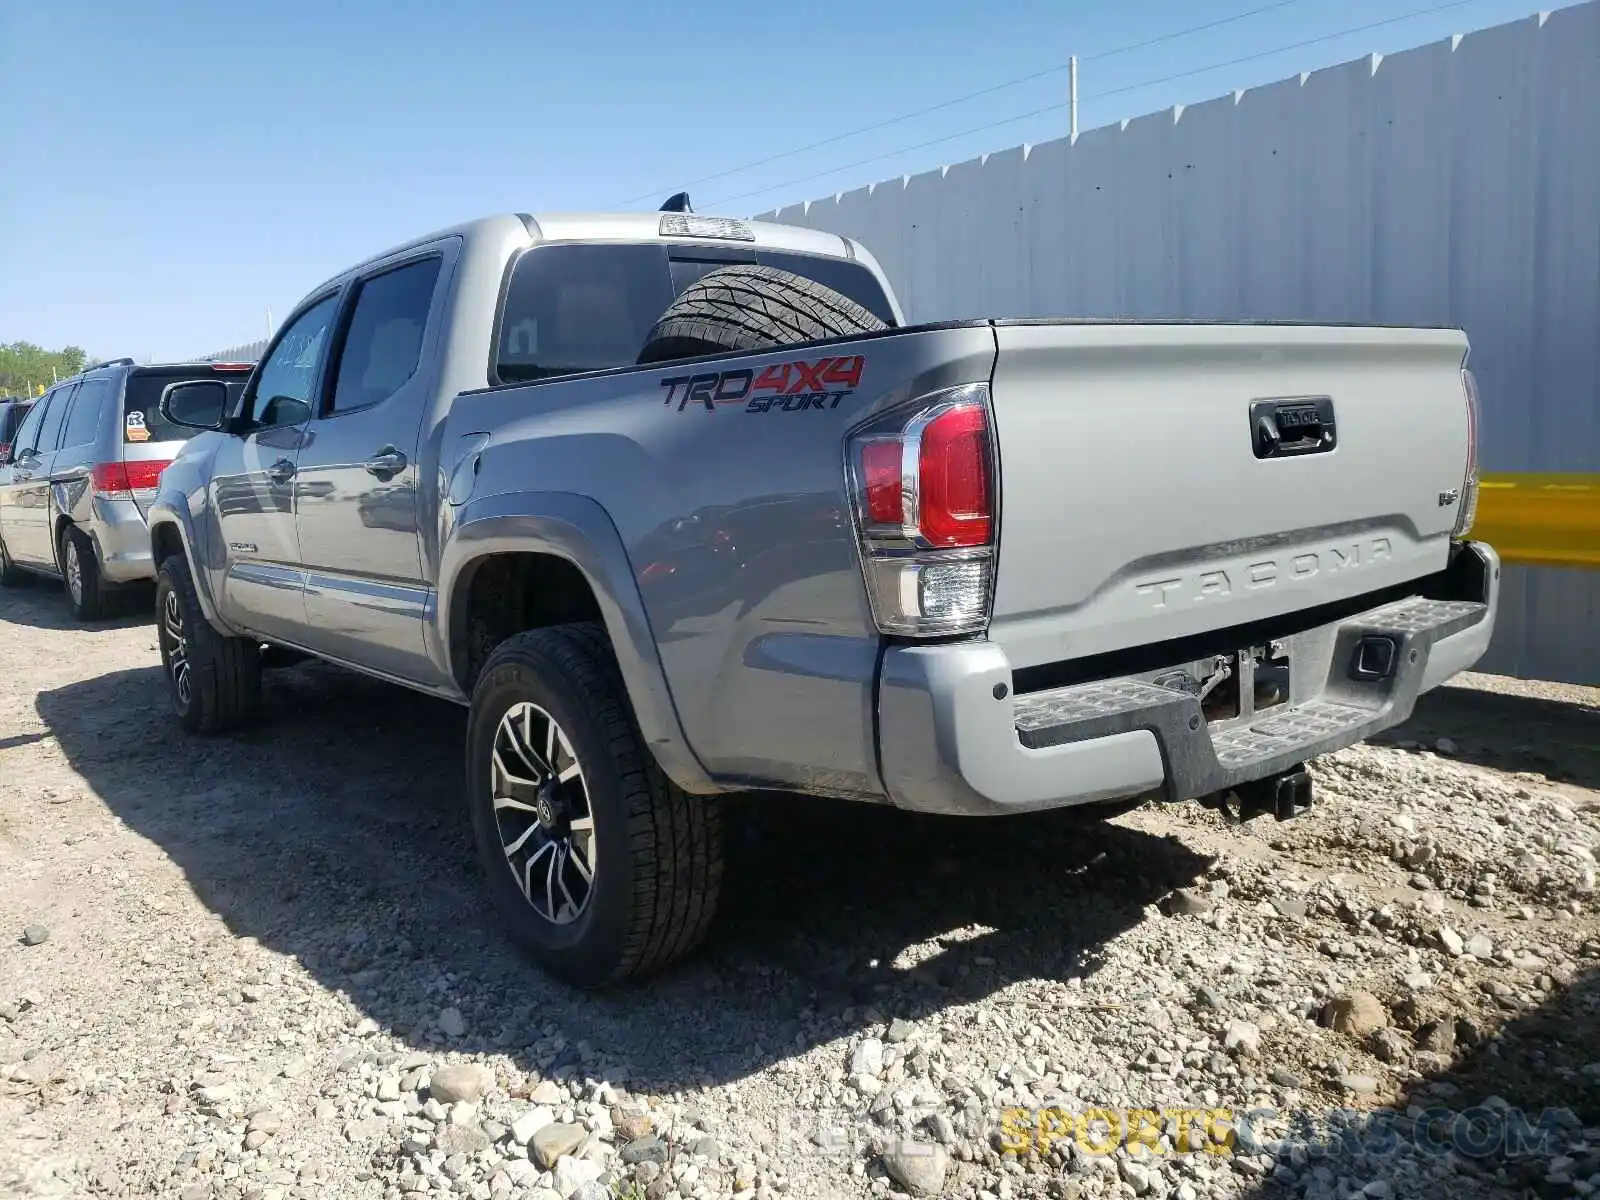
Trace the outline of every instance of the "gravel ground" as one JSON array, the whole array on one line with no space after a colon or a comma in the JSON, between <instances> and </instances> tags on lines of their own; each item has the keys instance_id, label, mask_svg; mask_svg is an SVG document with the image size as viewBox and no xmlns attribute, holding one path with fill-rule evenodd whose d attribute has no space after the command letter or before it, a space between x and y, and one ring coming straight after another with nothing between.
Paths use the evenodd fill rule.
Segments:
<instances>
[{"instance_id":1,"label":"gravel ground","mask_svg":"<svg viewBox=\"0 0 1600 1200\"><path fill-rule=\"evenodd\" d=\"M272 674L258 729L223 741L185 739L167 714L152 627L138 614L90 630L72 627L55 588L33 586L0 596L0 1195L228 1198L465 1196L477 1199L938 1196L970 1197L1590 1195L1600 1184L1600 924L1594 891L1600 831L1600 692L1470 677L1427 698L1413 723L1386 739L1314 763L1321 804L1294 822L1233 825L1195 805L1147 808L1101 825L1046 818L956 824L834 804L766 802L742 812L725 915L705 953L664 977L620 992L582 996L550 983L512 954L486 915L459 800L461 711L315 664Z\"/></svg>"}]
</instances>

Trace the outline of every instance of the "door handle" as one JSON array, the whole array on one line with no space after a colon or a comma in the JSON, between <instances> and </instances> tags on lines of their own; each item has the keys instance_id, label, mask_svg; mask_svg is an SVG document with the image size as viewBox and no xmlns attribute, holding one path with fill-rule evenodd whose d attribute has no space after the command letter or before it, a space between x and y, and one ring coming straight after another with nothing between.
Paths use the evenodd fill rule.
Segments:
<instances>
[{"instance_id":1,"label":"door handle","mask_svg":"<svg viewBox=\"0 0 1600 1200\"><path fill-rule=\"evenodd\" d=\"M265 473L270 482L277 485L285 484L296 474L296 467L292 461L285 459L280 459L267 468Z\"/></svg>"},{"instance_id":2,"label":"door handle","mask_svg":"<svg viewBox=\"0 0 1600 1200\"><path fill-rule=\"evenodd\" d=\"M405 469L408 460L404 453L390 446L386 446L364 463L364 467L370 473L376 476L391 476Z\"/></svg>"}]
</instances>

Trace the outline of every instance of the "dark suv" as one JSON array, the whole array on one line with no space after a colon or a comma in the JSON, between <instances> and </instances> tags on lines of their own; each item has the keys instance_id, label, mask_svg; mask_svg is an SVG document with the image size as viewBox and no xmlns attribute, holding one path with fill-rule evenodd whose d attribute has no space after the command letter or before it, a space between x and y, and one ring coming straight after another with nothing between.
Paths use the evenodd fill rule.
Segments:
<instances>
[{"instance_id":1,"label":"dark suv","mask_svg":"<svg viewBox=\"0 0 1600 1200\"><path fill-rule=\"evenodd\" d=\"M0 468L11 462L13 440L17 431L33 404L28 398L9 398L0 399Z\"/></svg>"},{"instance_id":2,"label":"dark suv","mask_svg":"<svg viewBox=\"0 0 1600 1200\"><path fill-rule=\"evenodd\" d=\"M111 588L154 578L145 514L161 472L193 431L169 423L160 412L160 399L174 383L213 378L225 381L234 397L242 390L253 363L196 363L138 366L130 358L97 364L47 391L22 419L13 438L11 461L0 469L0 583L15 583L24 571L62 578L74 613L83 621L98 618Z\"/></svg>"}]
</instances>

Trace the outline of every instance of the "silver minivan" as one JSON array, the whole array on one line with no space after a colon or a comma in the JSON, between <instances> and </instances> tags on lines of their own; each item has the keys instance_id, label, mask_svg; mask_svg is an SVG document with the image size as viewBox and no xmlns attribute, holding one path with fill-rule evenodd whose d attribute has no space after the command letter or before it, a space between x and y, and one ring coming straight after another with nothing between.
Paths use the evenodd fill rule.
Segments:
<instances>
[{"instance_id":1,"label":"silver minivan","mask_svg":"<svg viewBox=\"0 0 1600 1200\"><path fill-rule=\"evenodd\" d=\"M0 584L17 583L25 572L63 579L71 609L80 620L97 619L114 589L155 578L145 513L161 473L193 431L170 424L160 415L160 397L174 382L218 377L229 384L230 399L241 392L254 363L194 363L141 366L123 358L96 366L51 388L33 406L14 437L11 462L0 468Z\"/></svg>"}]
</instances>

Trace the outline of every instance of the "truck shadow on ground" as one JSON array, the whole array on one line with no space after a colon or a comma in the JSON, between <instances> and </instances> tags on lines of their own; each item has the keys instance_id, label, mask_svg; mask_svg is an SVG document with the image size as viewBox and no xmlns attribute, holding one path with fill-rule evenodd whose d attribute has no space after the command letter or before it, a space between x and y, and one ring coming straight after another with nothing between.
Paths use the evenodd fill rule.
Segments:
<instances>
[{"instance_id":1,"label":"truck shadow on ground","mask_svg":"<svg viewBox=\"0 0 1600 1200\"><path fill-rule=\"evenodd\" d=\"M849 804L779 798L746 803L738 810L722 917L707 947L691 961L642 985L583 995L554 984L511 950L487 908L461 802L464 710L316 663L269 673L258 727L223 739L192 739L177 729L156 667L118 672L39 694L37 709L71 763L117 817L167 852L200 898L235 932L299 962L324 988L342 990L369 1016L420 1048L445 1046L436 1021L446 1005L462 1011L468 1030L450 1049L509 1054L525 1068L560 1078L580 1070L654 1092L730 1081L886 1017L918 1018L990 996L1018 980L1090 973L1103 946L1143 919L1145 906L1203 873L1210 862L1177 842L1113 824L1045 819L931 820Z\"/></svg>"},{"instance_id":2,"label":"truck shadow on ground","mask_svg":"<svg viewBox=\"0 0 1600 1200\"><path fill-rule=\"evenodd\" d=\"M1260 1118L1264 1147L1294 1177L1266 1181L1249 1196L1317 1195L1378 1194L1401 1198L1440 1195L1444 1188L1462 1200L1479 1197L1576 1195L1571 1180L1586 1180L1600 1170L1600 1147L1581 1133L1600 1124L1600 968L1589 966L1539 1004L1486 1031L1485 1040L1456 1054L1448 1067L1415 1073L1391 1104L1367 1113L1333 1134L1319 1121L1342 1104L1332 1091L1300 1112ZM1565 1177L1550 1179L1553 1166Z\"/></svg>"},{"instance_id":3,"label":"truck shadow on ground","mask_svg":"<svg viewBox=\"0 0 1600 1200\"><path fill-rule=\"evenodd\" d=\"M1450 756L1507 772L1535 772L1557 782L1600 790L1600 707L1501 692L1446 686L1424 696L1409 721L1373 739L1375 744L1396 745L1415 742L1431 750L1442 737L1455 744Z\"/></svg>"}]
</instances>

